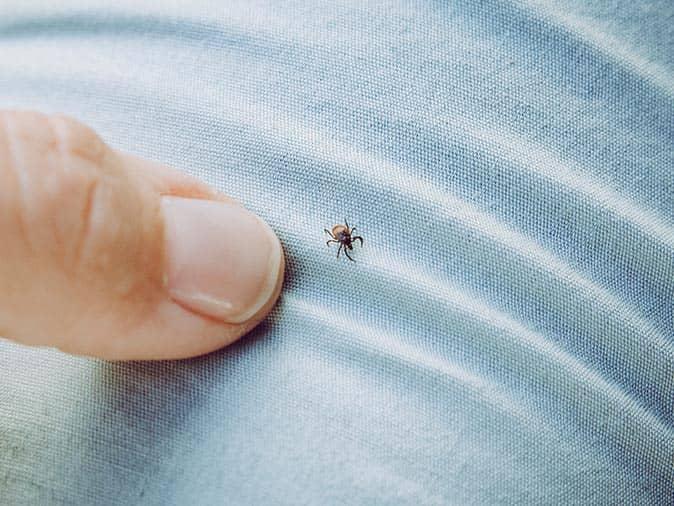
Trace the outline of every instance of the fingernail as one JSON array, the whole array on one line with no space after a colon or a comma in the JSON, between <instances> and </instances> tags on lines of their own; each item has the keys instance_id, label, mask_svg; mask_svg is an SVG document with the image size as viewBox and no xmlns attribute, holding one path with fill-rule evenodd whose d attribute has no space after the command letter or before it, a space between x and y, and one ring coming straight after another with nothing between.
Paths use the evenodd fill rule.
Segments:
<instances>
[{"instance_id":1,"label":"fingernail","mask_svg":"<svg viewBox=\"0 0 674 506\"><path fill-rule=\"evenodd\" d=\"M165 223L165 283L172 298L188 309L228 323L242 323L254 316L269 300L275 291L282 259L280 243L271 228L259 218L241 206L232 203L164 196L161 200L161 207Z\"/></svg>"}]
</instances>

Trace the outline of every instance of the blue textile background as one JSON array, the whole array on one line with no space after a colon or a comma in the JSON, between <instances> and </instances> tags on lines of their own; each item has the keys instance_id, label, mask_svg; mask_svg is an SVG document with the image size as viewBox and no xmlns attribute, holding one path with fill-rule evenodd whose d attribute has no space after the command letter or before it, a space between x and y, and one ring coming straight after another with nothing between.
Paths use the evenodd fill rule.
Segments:
<instances>
[{"instance_id":1,"label":"blue textile background","mask_svg":"<svg viewBox=\"0 0 674 506\"><path fill-rule=\"evenodd\" d=\"M265 324L235 346L198 359L159 363L108 363L0 342L0 505L423 504L527 504L674 505L674 5L671 0L391 1L338 0L141 2L140 0L0 1L0 107L65 112L95 127L111 145L179 167L242 201L272 224L287 248L288 276L281 302ZM345 218L357 226L366 240L353 265L326 248L322 230Z\"/></svg>"}]
</instances>

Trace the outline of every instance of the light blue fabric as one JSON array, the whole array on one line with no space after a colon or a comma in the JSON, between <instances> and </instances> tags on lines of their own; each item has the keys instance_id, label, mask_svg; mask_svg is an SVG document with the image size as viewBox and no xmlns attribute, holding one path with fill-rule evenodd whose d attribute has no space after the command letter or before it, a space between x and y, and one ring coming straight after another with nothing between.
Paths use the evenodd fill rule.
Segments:
<instances>
[{"instance_id":1,"label":"light blue fabric","mask_svg":"<svg viewBox=\"0 0 674 506\"><path fill-rule=\"evenodd\" d=\"M0 5L0 106L65 112L95 127L111 145L182 168L247 204L273 226L287 247L288 275L282 300L267 322L229 349L186 362L112 364L0 342L0 505L425 504L491 505L593 504L674 505L674 6L671 0L428 1L259 1L116 2L4 0ZM353 264L326 247L322 230L347 218L366 238Z\"/></svg>"}]
</instances>

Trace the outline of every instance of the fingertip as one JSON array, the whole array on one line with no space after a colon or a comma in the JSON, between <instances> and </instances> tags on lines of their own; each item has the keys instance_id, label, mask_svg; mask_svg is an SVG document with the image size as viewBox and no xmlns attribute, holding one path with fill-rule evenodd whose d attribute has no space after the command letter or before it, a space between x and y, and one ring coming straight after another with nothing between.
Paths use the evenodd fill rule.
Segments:
<instances>
[{"instance_id":1,"label":"fingertip","mask_svg":"<svg viewBox=\"0 0 674 506\"><path fill-rule=\"evenodd\" d=\"M270 227L254 214L239 205L222 202L165 196L160 200L165 223L165 248L167 288L172 298L189 309L227 323L241 323L247 321L268 303L274 292L278 279L282 257L280 242Z\"/></svg>"}]
</instances>

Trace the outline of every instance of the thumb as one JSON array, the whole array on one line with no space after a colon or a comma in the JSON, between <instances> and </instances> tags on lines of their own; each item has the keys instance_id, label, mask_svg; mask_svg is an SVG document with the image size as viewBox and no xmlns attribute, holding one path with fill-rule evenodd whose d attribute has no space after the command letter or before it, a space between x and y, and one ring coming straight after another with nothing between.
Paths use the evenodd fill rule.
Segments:
<instances>
[{"instance_id":1,"label":"thumb","mask_svg":"<svg viewBox=\"0 0 674 506\"><path fill-rule=\"evenodd\" d=\"M258 217L199 182L174 170L112 150L91 130L71 119L26 112L0 112L0 335L26 344L58 347L64 351L110 359L162 359L187 357L206 353L233 342L261 321L275 303L281 288L284 266L281 245L271 229Z\"/></svg>"}]
</instances>

